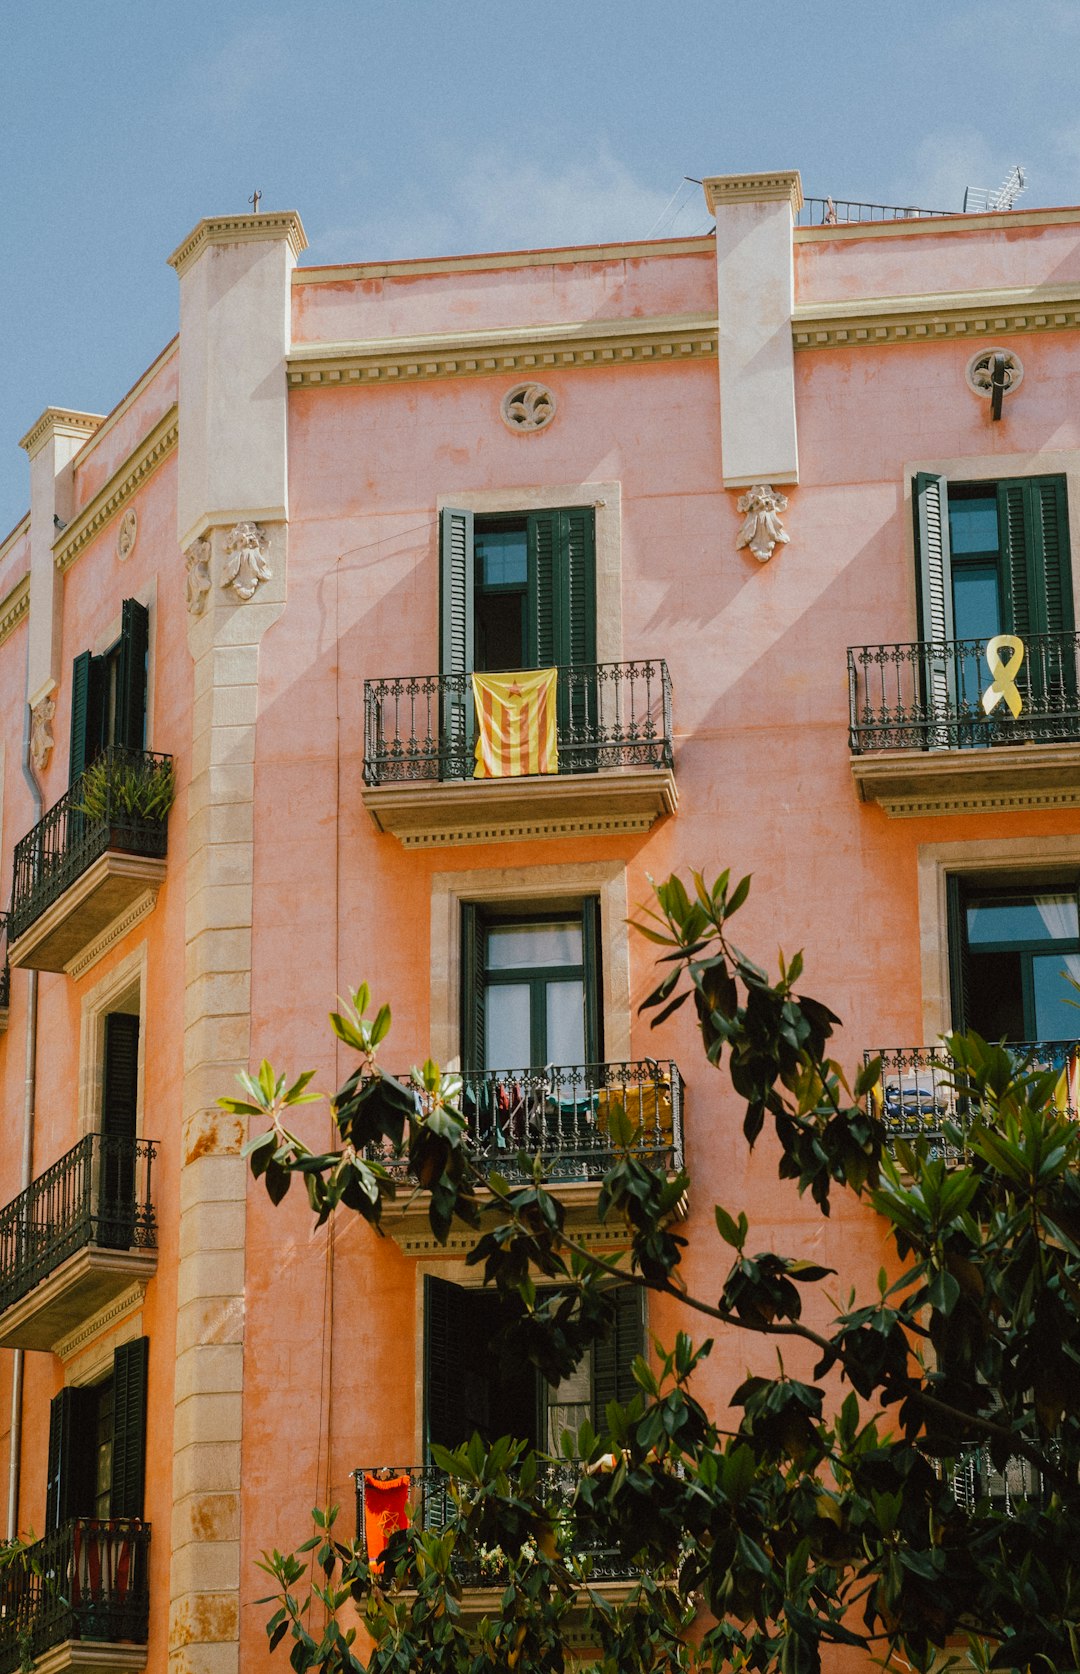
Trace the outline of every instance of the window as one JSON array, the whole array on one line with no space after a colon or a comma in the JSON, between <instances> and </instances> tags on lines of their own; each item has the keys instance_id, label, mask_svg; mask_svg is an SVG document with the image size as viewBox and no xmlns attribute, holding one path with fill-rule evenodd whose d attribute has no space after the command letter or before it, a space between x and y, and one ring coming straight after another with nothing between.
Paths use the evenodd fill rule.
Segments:
<instances>
[{"instance_id":1,"label":"window","mask_svg":"<svg viewBox=\"0 0 1080 1674\"><path fill-rule=\"evenodd\" d=\"M137 1120L139 1015L116 1011L105 1014L101 1125L101 1163L99 1183L98 1243L104 1247L128 1249L134 1241L136 1198L136 1146Z\"/></svg>"},{"instance_id":2,"label":"window","mask_svg":"<svg viewBox=\"0 0 1080 1674\"><path fill-rule=\"evenodd\" d=\"M950 965L954 1027L975 1030L990 1041L1043 1042L1075 1040L1080 1033L1080 1013L1072 1002L1080 998L1070 979L1080 981L1080 914L1076 879L1022 883L950 876L948 882Z\"/></svg>"},{"instance_id":3,"label":"window","mask_svg":"<svg viewBox=\"0 0 1080 1674\"><path fill-rule=\"evenodd\" d=\"M134 599L123 600L120 639L105 653L97 657L86 651L75 658L73 666L69 777L71 784L105 748L116 746L138 751L145 749L147 670L149 615L147 608Z\"/></svg>"},{"instance_id":4,"label":"window","mask_svg":"<svg viewBox=\"0 0 1080 1674\"><path fill-rule=\"evenodd\" d=\"M110 1377L90 1387L65 1387L51 1402L45 1532L50 1533L72 1518L139 1518L143 1516L147 1390L148 1338L142 1337L116 1348Z\"/></svg>"},{"instance_id":5,"label":"window","mask_svg":"<svg viewBox=\"0 0 1080 1674\"><path fill-rule=\"evenodd\" d=\"M975 483L950 483L933 473L919 473L913 490L920 640L931 647L966 642L951 653L926 658L924 700L941 713L956 710L973 721L968 732L934 741L967 744L1002 740L988 737L980 697L991 679L984 653L986 641L999 634L1012 634L1024 641L1025 657L1016 685L1029 713L1054 715L1074 705L1077 686L1065 478L1060 475Z\"/></svg>"},{"instance_id":6,"label":"window","mask_svg":"<svg viewBox=\"0 0 1080 1674\"><path fill-rule=\"evenodd\" d=\"M474 1074L556 1066L595 1064L602 1058L599 957L599 901L593 896L573 908L538 913L535 903L526 911L516 915L502 905L498 911L486 910L475 903L463 903L462 1059L465 1070Z\"/></svg>"},{"instance_id":7,"label":"window","mask_svg":"<svg viewBox=\"0 0 1080 1674\"><path fill-rule=\"evenodd\" d=\"M488 1290L467 1288L429 1275L425 1280L425 1425L427 1445L460 1446L476 1431L488 1445L508 1433L558 1455L563 1429L575 1431L586 1417L601 1430L606 1406L611 1400L628 1401L637 1390L630 1367L645 1346L641 1291L630 1285L613 1286L615 1322L607 1341L595 1345L574 1376L553 1389L527 1361L504 1365L493 1339L515 1314L515 1304Z\"/></svg>"}]
</instances>

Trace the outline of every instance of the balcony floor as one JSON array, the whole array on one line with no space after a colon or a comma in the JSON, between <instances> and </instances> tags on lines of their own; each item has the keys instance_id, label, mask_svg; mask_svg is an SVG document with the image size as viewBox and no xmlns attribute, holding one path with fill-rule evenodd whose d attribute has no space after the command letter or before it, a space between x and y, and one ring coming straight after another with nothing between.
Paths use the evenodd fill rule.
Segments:
<instances>
[{"instance_id":1,"label":"balcony floor","mask_svg":"<svg viewBox=\"0 0 1080 1674\"><path fill-rule=\"evenodd\" d=\"M404 847L437 847L501 841L646 831L659 818L676 810L677 794L673 770L666 767L610 769L596 773L479 779L400 781L364 787L363 800L377 828L396 836Z\"/></svg>"},{"instance_id":2,"label":"balcony floor","mask_svg":"<svg viewBox=\"0 0 1080 1674\"><path fill-rule=\"evenodd\" d=\"M121 1295L134 1283L144 1283L156 1272L157 1249L114 1250L88 1244L64 1261L0 1316L0 1348L18 1348L47 1351L97 1311Z\"/></svg>"},{"instance_id":3,"label":"balcony floor","mask_svg":"<svg viewBox=\"0 0 1080 1674\"><path fill-rule=\"evenodd\" d=\"M118 1644L102 1641L70 1639L60 1643L36 1659L33 1674L104 1674L140 1674L147 1664L147 1648L145 1644L126 1643Z\"/></svg>"},{"instance_id":4,"label":"balcony floor","mask_svg":"<svg viewBox=\"0 0 1080 1674\"><path fill-rule=\"evenodd\" d=\"M110 848L100 855L9 947L9 964L13 967L61 972L69 968L97 940L145 896L155 896L166 874L166 861Z\"/></svg>"},{"instance_id":5,"label":"balcony floor","mask_svg":"<svg viewBox=\"0 0 1080 1674\"><path fill-rule=\"evenodd\" d=\"M969 812L997 812L1080 806L1080 740L1067 742L1006 744L982 748L958 748L937 750L903 749L867 753L851 757L852 776L863 801L877 801L890 818Z\"/></svg>"}]
</instances>

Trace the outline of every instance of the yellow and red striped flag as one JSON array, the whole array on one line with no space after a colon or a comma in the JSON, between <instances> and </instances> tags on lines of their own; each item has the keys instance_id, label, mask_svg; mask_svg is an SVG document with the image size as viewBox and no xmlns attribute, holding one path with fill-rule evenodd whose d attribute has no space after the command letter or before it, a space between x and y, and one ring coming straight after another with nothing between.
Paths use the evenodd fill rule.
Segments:
<instances>
[{"instance_id":1,"label":"yellow and red striped flag","mask_svg":"<svg viewBox=\"0 0 1080 1674\"><path fill-rule=\"evenodd\" d=\"M473 673L472 680L477 726L474 778L558 773L556 710L557 669L550 669L497 674Z\"/></svg>"}]
</instances>

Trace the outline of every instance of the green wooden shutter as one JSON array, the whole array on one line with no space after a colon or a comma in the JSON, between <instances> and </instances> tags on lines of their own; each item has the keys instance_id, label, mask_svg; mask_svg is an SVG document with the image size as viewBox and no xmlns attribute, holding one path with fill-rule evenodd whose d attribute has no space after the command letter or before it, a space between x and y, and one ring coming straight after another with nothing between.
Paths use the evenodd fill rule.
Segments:
<instances>
[{"instance_id":1,"label":"green wooden shutter","mask_svg":"<svg viewBox=\"0 0 1080 1674\"><path fill-rule=\"evenodd\" d=\"M539 668L558 666L565 661L559 636L558 577L560 558L558 515L555 511L531 514L527 521L528 574L528 616L526 642L526 659L531 666Z\"/></svg>"},{"instance_id":2,"label":"green wooden shutter","mask_svg":"<svg viewBox=\"0 0 1080 1674\"><path fill-rule=\"evenodd\" d=\"M114 1355L114 1402L112 1476L110 1498L110 1516L114 1518L142 1518L144 1505L148 1360L149 1338L142 1337L118 1347Z\"/></svg>"},{"instance_id":3,"label":"green wooden shutter","mask_svg":"<svg viewBox=\"0 0 1080 1674\"><path fill-rule=\"evenodd\" d=\"M475 579L474 548L474 518L472 512L443 508L440 513L440 675L455 677L448 690L444 690L440 714L442 777L460 778L472 776L473 705L468 679L474 667L474 601Z\"/></svg>"},{"instance_id":4,"label":"green wooden shutter","mask_svg":"<svg viewBox=\"0 0 1080 1674\"><path fill-rule=\"evenodd\" d=\"M935 643L954 639L948 512L947 483L942 476L920 472L914 479L913 488L917 593L921 641Z\"/></svg>"},{"instance_id":5,"label":"green wooden shutter","mask_svg":"<svg viewBox=\"0 0 1080 1674\"><path fill-rule=\"evenodd\" d=\"M947 875L946 889L950 998L952 1029L961 1032L969 1027L970 1006L969 1001L969 956L962 879L956 875Z\"/></svg>"},{"instance_id":6,"label":"green wooden shutter","mask_svg":"<svg viewBox=\"0 0 1080 1674\"><path fill-rule=\"evenodd\" d=\"M106 1014L101 1132L103 1136L99 1170L98 1241L103 1247L128 1249L133 1242L134 1232L136 1176L134 1143L136 1132L137 1106L139 1017L122 1013Z\"/></svg>"},{"instance_id":7,"label":"green wooden shutter","mask_svg":"<svg viewBox=\"0 0 1080 1674\"><path fill-rule=\"evenodd\" d=\"M145 746L147 662L149 626L149 614L146 607L134 599L125 599L122 605L122 626L117 675L116 708L113 743L132 750L141 751Z\"/></svg>"},{"instance_id":8,"label":"green wooden shutter","mask_svg":"<svg viewBox=\"0 0 1080 1674\"><path fill-rule=\"evenodd\" d=\"M92 1515L94 1509L96 1460L95 1455L97 1394L95 1388L69 1387L63 1388L50 1404L50 1413L45 1523L45 1534L51 1533L72 1517Z\"/></svg>"},{"instance_id":9,"label":"green wooden shutter","mask_svg":"<svg viewBox=\"0 0 1080 1674\"><path fill-rule=\"evenodd\" d=\"M592 1421L594 1429L601 1433L606 1429L605 1410L610 1401L628 1402L638 1390L631 1371L633 1360L644 1352L644 1314L642 1294L638 1287L630 1285L618 1285L612 1288L611 1297L614 1309L614 1322L607 1338L594 1344L592 1368Z\"/></svg>"},{"instance_id":10,"label":"green wooden shutter","mask_svg":"<svg viewBox=\"0 0 1080 1674\"><path fill-rule=\"evenodd\" d=\"M559 514L560 532L563 559L560 579L561 651L560 661L575 666L592 665L596 660L596 599L594 513L592 508L572 508Z\"/></svg>"},{"instance_id":11,"label":"green wooden shutter","mask_svg":"<svg viewBox=\"0 0 1080 1674\"><path fill-rule=\"evenodd\" d=\"M586 1061L591 1064L602 1062L604 1054L603 1035L600 905L598 897L587 897L582 905L582 924L584 979Z\"/></svg>"},{"instance_id":12,"label":"green wooden shutter","mask_svg":"<svg viewBox=\"0 0 1080 1674\"><path fill-rule=\"evenodd\" d=\"M463 903L461 915L461 1024L462 1066L465 1073L478 1074L485 1068L485 934L481 911L475 903Z\"/></svg>"},{"instance_id":13,"label":"green wooden shutter","mask_svg":"<svg viewBox=\"0 0 1080 1674\"><path fill-rule=\"evenodd\" d=\"M73 784L87 766L99 753L104 743L105 658L93 657L88 650L74 659L72 671L72 696L69 762L69 784Z\"/></svg>"},{"instance_id":14,"label":"green wooden shutter","mask_svg":"<svg viewBox=\"0 0 1080 1674\"><path fill-rule=\"evenodd\" d=\"M451 1282L428 1276L425 1280L424 1385L425 1428L427 1443L453 1447L468 1439L469 1423L463 1395L466 1373L465 1359L476 1353L477 1346L468 1328L466 1291Z\"/></svg>"}]
</instances>

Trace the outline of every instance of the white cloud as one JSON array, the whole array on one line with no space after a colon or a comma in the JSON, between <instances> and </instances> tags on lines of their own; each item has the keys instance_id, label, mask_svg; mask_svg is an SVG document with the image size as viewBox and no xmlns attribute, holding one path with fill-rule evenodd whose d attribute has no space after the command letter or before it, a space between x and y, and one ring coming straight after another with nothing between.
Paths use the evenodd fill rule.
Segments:
<instances>
[{"instance_id":1,"label":"white cloud","mask_svg":"<svg viewBox=\"0 0 1080 1674\"><path fill-rule=\"evenodd\" d=\"M517 159L505 150L489 150L464 159L445 156L428 171L423 188L409 187L395 206L377 209L370 218L336 226L319 235L312 255L316 261L389 259L476 251L581 244L660 235L652 231L672 197L675 181L664 191L642 184L601 144L592 155L549 169L536 162ZM680 234L700 230L708 222L703 202L699 214L680 214L677 230Z\"/></svg>"}]
</instances>

